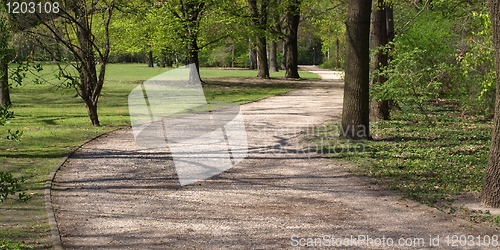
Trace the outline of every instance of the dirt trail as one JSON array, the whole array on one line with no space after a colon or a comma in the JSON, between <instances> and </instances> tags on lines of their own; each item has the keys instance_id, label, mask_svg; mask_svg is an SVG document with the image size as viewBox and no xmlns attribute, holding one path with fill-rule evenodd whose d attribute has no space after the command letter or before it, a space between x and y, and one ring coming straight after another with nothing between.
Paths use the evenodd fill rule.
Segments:
<instances>
[{"instance_id":1,"label":"dirt trail","mask_svg":"<svg viewBox=\"0 0 500 250\"><path fill-rule=\"evenodd\" d=\"M460 242L447 242L446 236L457 235L492 236L488 232L476 229L468 223L417 203L405 200L390 192L382 190L365 179L345 172L342 165L319 155L300 150L307 143L301 140L305 128L311 128L327 120L339 120L341 115L343 84L336 74L326 72L332 77L306 88L243 106L250 148L248 157L237 166L221 174L195 184L181 187L176 178L171 156L167 150L144 150L135 145L130 129L120 130L106 135L83 146L56 174L52 198L63 246L67 249L289 249L309 243L332 249L429 249L432 242L444 249L450 249L452 243L458 243L454 249L489 249L476 240L472 246L461 247ZM363 243L361 234L373 240ZM300 237L320 238L313 242ZM313 71L319 69L308 67Z\"/></svg>"}]
</instances>

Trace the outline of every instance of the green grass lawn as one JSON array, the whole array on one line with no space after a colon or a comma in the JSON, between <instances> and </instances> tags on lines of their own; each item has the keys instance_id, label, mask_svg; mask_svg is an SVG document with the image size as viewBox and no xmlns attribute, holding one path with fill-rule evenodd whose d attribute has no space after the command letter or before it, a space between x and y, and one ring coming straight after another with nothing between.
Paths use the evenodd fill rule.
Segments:
<instances>
[{"instance_id":1,"label":"green grass lawn","mask_svg":"<svg viewBox=\"0 0 500 250\"><path fill-rule=\"evenodd\" d=\"M128 115L127 98L131 90L140 82L168 70L160 68L149 68L141 64L113 64L108 67L106 81L99 104L99 113L102 127L92 127L81 99L75 96L75 90L59 87L53 75L54 65L45 65L41 74L50 81L42 85L30 83L31 75L23 84L12 89L11 94L15 116L7 126L0 128L0 171L11 171L17 176L27 176L26 191L34 196L26 203L8 200L0 205L0 250L5 240L20 243L27 249L51 249L49 231L44 204L43 188L49 173L65 154L75 149L85 141L98 135L130 124ZM230 81L221 81L216 78L230 77L247 78L256 76L258 72L247 70L214 69L202 68L200 74L206 82L204 89L208 101L213 100L243 103L254 101L274 95L283 94L294 88L302 87L300 81L293 83L284 83L279 78L263 82L247 84L248 80ZM8 130L22 130L24 134L19 142L3 139ZM311 79L318 79L318 75L302 72L302 76ZM283 73L276 73L272 77L280 77Z\"/></svg>"}]
</instances>

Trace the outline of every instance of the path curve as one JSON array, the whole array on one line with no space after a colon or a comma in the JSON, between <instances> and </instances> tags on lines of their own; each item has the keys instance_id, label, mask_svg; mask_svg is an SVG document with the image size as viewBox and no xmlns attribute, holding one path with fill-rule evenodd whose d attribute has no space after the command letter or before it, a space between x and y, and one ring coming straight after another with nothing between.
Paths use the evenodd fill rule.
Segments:
<instances>
[{"instance_id":1,"label":"path curve","mask_svg":"<svg viewBox=\"0 0 500 250\"><path fill-rule=\"evenodd\" d=\"M250 148L249 156L237 166L210 179L180 188L176 179L171 156L167 150L144 150L135 145L130 129L115 131L85 145L75 153L57 173L53 185L52 199L64 249L286 249L309 242L300 237L318 237L317 244L332 244L331 238L355 238L359 235L395 240L394 246L374 247L368 244L359 244L351 249L416 249L397 245L397 239L425 238L423 249L429 248L429 237L440 237L440 246L447 250L446 235L484 235L488 232L461 220L415 202L405 200L390 192L382 190L365 179L345 172L342 165L324 157L301 150L305 142L303 138L305 128L311 128L328 120L339 120L341 116L343 84L341 80L319 81L310 87L242 106L244 112ZM453 249L486 249L485 247L458 247ZM346 249L345 245L331 248Z\"/></svg>"}]
</instances>

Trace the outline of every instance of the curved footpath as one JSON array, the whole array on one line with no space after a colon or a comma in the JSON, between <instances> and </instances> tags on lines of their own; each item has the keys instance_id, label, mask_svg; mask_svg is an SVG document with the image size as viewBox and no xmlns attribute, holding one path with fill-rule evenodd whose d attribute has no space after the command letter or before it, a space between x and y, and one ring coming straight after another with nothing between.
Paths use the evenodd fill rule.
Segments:
<instances>
[{"instance_id":1,"label":"curved footpath","mask_svg":"<svg viewBox=\"0 0 500 250\"><path fill-rule=\"evenodd\" d=\"M321 246L331 249L426 249L439 244L440 248L452 249L488 249L485 244L492 233L429 207L403 199L391 192L382 190L365 179L345 172L343 166L324 157L299 149L305 145L303 131L327 120L339 120L341 115L343 83L335 72L320 71L312 66L306 70L317 71L327 79L310 87L242 106L244 112L249 142L249 155L245 160L230 170L204 181L181 187L176 178L171 156L167 150L144 150L135 145L130 129L119 130L103 136L83 146L57 171L52 190L52 200L63 247L67 249L290 249L308 244L317 248ZM475 239L465 246L459 240L461 235L475 235Z\"/></svg>"}]
</instances>

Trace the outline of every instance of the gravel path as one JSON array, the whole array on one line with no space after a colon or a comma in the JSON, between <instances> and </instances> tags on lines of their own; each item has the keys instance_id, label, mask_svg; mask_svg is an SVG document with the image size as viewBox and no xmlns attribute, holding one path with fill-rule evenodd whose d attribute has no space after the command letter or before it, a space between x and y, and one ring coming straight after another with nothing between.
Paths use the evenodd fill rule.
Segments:
<instances>
[{"instance_id":1,"label":"gravel path","mask_svg":"<svg viewBox=\"0 0 500 250\"><path fill-rule=\"evenodd\" d=\"M324 247L330 249L429 249L433 243L443 249L452 249L451 244L456 243L455 249L488 249L484 244L491 233L463 221L381 189L363 178L345 172L342 164L304 150L303 131L327 120L339 120L341 114L343 85L336 72L319 72L327 79L310 87L243 106L250 149L248 157L233 168L210 179L186 186L179 186L169 150L144 150L135 145L131 131L127 129L115 131L85 145L73 155L57 173L53 187L52 200L64 249L292 249L296 246ZM475 235L474 241L468 241L470 246L460 247L460 241L451 242L453 235ZM362 243L363 236L370 239ZM318 70L309 66L307 70Z\"/></svg>"}]
</instances>

